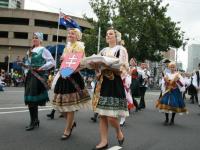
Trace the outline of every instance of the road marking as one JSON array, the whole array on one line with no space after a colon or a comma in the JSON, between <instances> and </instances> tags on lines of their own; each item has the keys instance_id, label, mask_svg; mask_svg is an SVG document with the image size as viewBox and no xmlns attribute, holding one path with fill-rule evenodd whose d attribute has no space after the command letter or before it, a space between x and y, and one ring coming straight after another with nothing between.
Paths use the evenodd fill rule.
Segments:
<instances>
[{"instance_id":1,"label":"road marking","mask_svg":"<svg viewBox=\"0 0 200 150\"><path fill-rule=\"evenodd\" d=\"M25 91L6 91L6 90L3 92L1 93L9 93L16 92L20 92L20 93Z\"/></svg>"},{"instance_id":2,"label":"road marking","mask_svg":"<svg viewBox=\"0 0 200 150\"><path fill-rule=\"evenodd\" d=\"M0 116L2 114L8 114L17 113L24 112L28 112L30 110L23 110L21 111L16 111L4 112L0 112ZM46 108L42 109L39 109L39 111L50 110L52 109L50 108Z\"/></svg>"},{"instance_id":3,"label":"road marking","mask_svg":"<svg viewBox=\"0 0 200 150\"><path fill-rule=\"evenodd\" d=\"M123 148L119 146L114 146L108 149L106 150L119 150Z\"/></svg>"},{"instance_id":4,"label":"road marking","mask_svg":"<svg viewBox=\"0 0 200 150\"><path fill-rule=\"evenodd\" d=\"M24 107L26 106L22 107L4 107L0 108L0 110L4 110L15 109L27 109L29 107ZM42 108L52 108L52 106L42 106Z\"/></svg>"}]
</instances>

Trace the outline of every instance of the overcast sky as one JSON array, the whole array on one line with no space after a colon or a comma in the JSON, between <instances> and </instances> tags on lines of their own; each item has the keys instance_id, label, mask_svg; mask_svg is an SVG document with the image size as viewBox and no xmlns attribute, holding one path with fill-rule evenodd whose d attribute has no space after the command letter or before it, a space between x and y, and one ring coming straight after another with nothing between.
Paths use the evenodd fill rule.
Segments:
<instances>
[{"instance_id":1,"label":"overcast sky","mask_svg":"<svg viewBox=\"0 0 200 150\"><path fill-rule=\"evenodd\" d=\"M194 43L200 43L200 0L163 0L164 4L169 3L169 5L167 15L171 17L173 21L177 22L181 22L180 25L181 29L185 32L185 38L190 38L189 44ZM54 12L57 13L59 12L59 8L66 14L80 17L84 14L91 17L95 17L89 4L89 0L25 0L25 9L37 10ZM179 55L178 60L183 61L184 67L185 69L187 65L187 52L188 51L184 52L180 49L178 55ZM181 60L180 58L181 55Z\"/></svg>"}]
</instances>

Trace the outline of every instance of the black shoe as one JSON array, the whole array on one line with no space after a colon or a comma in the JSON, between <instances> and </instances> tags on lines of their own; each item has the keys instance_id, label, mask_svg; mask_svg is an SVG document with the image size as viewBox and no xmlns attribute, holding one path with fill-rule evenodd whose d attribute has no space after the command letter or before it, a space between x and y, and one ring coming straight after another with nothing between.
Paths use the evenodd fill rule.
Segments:
<instances>
[{"instance_id":1,"label":"black shoe","mask_svg":"<svg viewBox=\"0 0 200 150\"><path fill-rule=\"evenodd\" d=\"M35 126L39 128L40 121L38 120L34 122L34 126Z\"/></svg>"},{"instance_id":2,"label":"black shoe","mask_svg":"<svg viewBox=\"0 0 200 150\"><path fill-rule=\"evenodd\" d=\"M174 121L170 121L169 125L172 125L170 126L174 125Z\"/></svg>"},{"instance_id":3,"label":"black shoe","mask_svg":"<svg viewBox=\"0 0 200 150\"><path fill-rule=\"evenodd\" d=\"M64 117L62 113L61 115L60 113L59 118L63 118Z\"/></svg>"},{"instance_id":4,"label":"black shoe","mask_svg":"<svg viewBox=\"0 0 200 150\"><path fill-rule=\"evenodd\" d=\"M119 140L118 138L118 142L119 146L122 146L124 142L124 136L122 140Z\"/></svg>"},{"instance_id":5,"label":"black shoe","mask_svg":"<svg viewBox=\"0 0 200 150\"><path fill-rule=\"evenodd\" d=\"M70 138L68 137L70 137L74 127L76 127L76 122L74 122L70 131L69 135L65 134L64 133L61 137L61 140L66 140Z\"/></svg>"},{"instance_id":6,"label":"black shoe","mask_svg":"<svg viewBox=\"0 0 200 150\"><path fill-rule=\"evenodd\" d=\"M168 120L165 120L163 124L164 125L166 125L164 126L168 125Z\"/></svg>"},{"instance_id":7,"label":"black shoe","mask_svg":"<svg viewBox=\"0 0 200 150\"><path fill-rule=\"evenodd\" d=\"M26 131L30 131L34 129L35 125L34 127L34 123L32 123L28 126L26 126Z\"/></svg>"},{"instance_id":8,"label":"black shoe","mask_svg":"<svg viewBox=\"0 0 200 150\"><path fill-rule=\"evenodd\" d=\"M104 149L108 148L108 144L106 144L106 145L102 147L97 147L99 148L95 147L91 150L106 150Z\"/></svg>"},{"instance_id":9,"label":"black shoe","mask_svg":"<svg viewBox=\"0 0 200 150\"><path fill-rule=\"evenodd\" d=\"M48 118L53 119L54 119L54 113L50 112L52 113L46 115Z\"/></svg>"},{"instance_id":10,"label":"black shoe","mask_svg":"<svg viewBox=\"0 0 200 150\"><path fill-rule=\"evenodd\" d=\"M91 119L93 122L97 122L97 118L93 117L91 117Z\"/></svg>"},{"instance_id":11,"label":"black shoe","mask_svg":"<svg viewBox=\"0 0 200 150\"><path fill-rule=\"evenodd\" d=\"M120 127L123 127L125 125L125 121L121 124L120 122Z\"/></svg>"}]
</instances>

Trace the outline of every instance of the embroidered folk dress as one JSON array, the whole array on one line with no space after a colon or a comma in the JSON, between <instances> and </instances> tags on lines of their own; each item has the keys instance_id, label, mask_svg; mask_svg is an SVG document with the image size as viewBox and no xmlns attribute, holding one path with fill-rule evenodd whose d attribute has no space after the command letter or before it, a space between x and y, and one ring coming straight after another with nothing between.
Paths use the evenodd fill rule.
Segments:
<instances>
[{"instance_id":1,"label":"embroidered folk dress","mask_svg":"<svg viewBox=\"0 0 200 150\"><path fill-rule=\"evenodd\" d=\"M70 112L78 110L82 108L89 108L91 107L91 103L89 94L85 86L84 81L79 72L75 72L69 77L73 80L67 79L69 78L62 78L60 75L55 85L53 102L52 103L54 108L60 111L61 112ZM64 50L63 55L70 52L84 52L84 44L81 42L76 42L72 44L70 43L68 43L66 48ZM73 82L71 81L74 80L77 86L78 85L80 89L80 91L78 91Z\"/></svg>"},{"instance_id":2,"label":"embroidered folk dress","mask_svg":"<svg viewBox=\"0 0 200 150\"><path fill-rule=\"evenodd\" d=\"M187 108L186 110L185 105L184 100L183 100L181 91L184 89L184 84L183 79L180 74L176 73L172 74L173 73L168 73L167 75L166 73L165 79L163 84L165 85L165 91L163 95L157 102L156 106L161 112L170 113L178 113L182 114L183 113L187 113ZM175 82L174 80L176 76L179 76L179 80Z\"/></svg>"},{"instance_id":3,"label":"embroidered folk dress","mask_svg":"<svg viewBox=\"0 0 200 150\"><path fill-rule=\"evenodd\" d=\"M119 117L123 116L124 117L129 115L128 111L126 98L125 91L122 80L120 74L114 72L108 69L103 69L99 78L97 81L96 87L94 93L93 101L93 105L94 111L100 114L100 115L114 117ZM108 47L104 48L99 54L99 55L119 58L119 62L120 64L124 64L128 66L128 55L126 50L123 46L117 45L116 46L112 48Z\"/></svg>"},{"instance_id":4,"label":"embroidered folk dress","mask_svg":"<svg viewBox=\"0 0 200 150\"><path fill-rule=\"evenodd\" d=\"M35 105L39 105L43 106L49 99L47 90L40 80L30 71L32 70L28 70L25 80L25 94L24 98L26 106L27 105L33 104ZM32 55L28 56L28 58L26 64L32 68L35 69L40 68L44 70L48 70L53 67L55 63L53 58L51 54L46 48L42 47L37 47L31 50ZM48 78L48 73L45 71L35 71L46 83Z\"/></svg>"}]
</instances>

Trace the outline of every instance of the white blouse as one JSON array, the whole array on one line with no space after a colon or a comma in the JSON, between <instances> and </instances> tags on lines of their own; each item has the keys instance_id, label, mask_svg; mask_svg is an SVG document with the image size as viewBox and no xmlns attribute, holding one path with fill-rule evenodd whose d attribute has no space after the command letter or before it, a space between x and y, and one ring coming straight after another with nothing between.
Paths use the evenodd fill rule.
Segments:
<instances>
[{"instance_id":1,"label":"white blouse","mask_svg":"<svg viewBox=\"0 0 200 150\"><path fill-rule=\"evenodd\" d=\"M111 47L107 47L100 51L99 55L111 57L116 57L116 56L119 50L119 64L124 64L128 67L129 66L128 59L128 54L126 49L124 49L126 48L120 45L115 45L117 46L110 48Z\"/></svg>"},{"instance_id":2,"label":"white blouse","mask_svg":"<svg viewBox=\"0 0 200 150\"><path fill-rule=\"evenodd\" d=\"M39 53L41 50L42 48L43 50L42 56L44 60L45 58L46 62L42 67L41 65L40 69L44 70L48 70L53 67L55 66L55 62L54 59L49 51L50 50L48 50L44 47L40 46L42 47L37 47L31 50L32 52ZM30 57L28 58L29 62L31 62L31 58Z\"/></svg>"}]
</instances>

